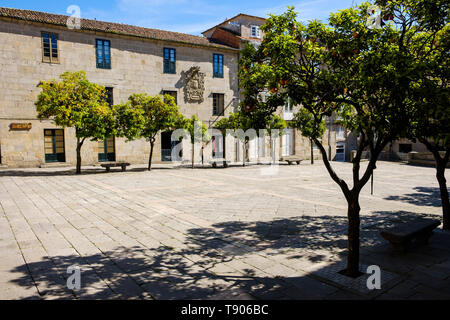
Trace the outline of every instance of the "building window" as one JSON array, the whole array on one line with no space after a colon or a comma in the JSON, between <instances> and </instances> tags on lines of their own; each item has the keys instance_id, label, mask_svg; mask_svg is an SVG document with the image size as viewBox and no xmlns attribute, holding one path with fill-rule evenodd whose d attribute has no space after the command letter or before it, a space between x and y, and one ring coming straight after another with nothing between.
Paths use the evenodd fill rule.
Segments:
<instances>
[{"instance_id":1,"label":"building window","mask_svg":"<svg viewBox=\"0 0 450 320\"><path fill-rule=\"evenodd\" d=\"M176 50L171 48L164 48L164 73L172 74L176 74Z\"/></svg>"},{"instance_id":2,"label":"building window","mask_svg":"<svg viewBox=\"0 0 450 320\"><path fill-rule=\"evenodd\" d=\"M293 111L293 106L291 98L288 98L285 103L285 113L292 113Z\"/></svg>"},{"instance_id":3,"label":"building window","mask_svg":"<svg viewBox=\"0 0 450 320\"><path fill-rule=\"evenodd\" d=\"M412 151L412 144L399 144L399 152L402 153L408 153Z\"/></svg>"},{"instance_id":4,"label":"building window","mask_svg":"<svg viewBox=\"0 0 450 320\"><path fill-rule=\"evenodd\" d=\"M172 137L173 131L168 131L166 132L161 132L161 161L165 162L176 161L181 161L183 157L183 152L182 148L181 141L172 141ZM179 152L178 153L177 155L174 150L176 147Z\"/></svg>"},{"instance_id":5,"label":"building window","mask_svg":"<svg viewBox=\"0 0 450 320\"><path fill-rule=\"evenodd\" d=\"M213 75L214 78L223 78L223 66L224 56L221 54L214 54L213 57L213 66L214 70Z\"/></svg>"},{"instance_id":6,"label":"building window","mask_svg":"<svg viewBox=\"0 0 450 320\"><path fill-rule=\"evenodd\" d=\"M107 87L105 88L106 90L106 102L107 102L109 106L113 106L114 105L113 92L113 88L111 87Z\"/></svg>"},{"instance_id":7,"label":"building window","mask_svg":"<svg viewBox=\"0 0 450 320\"><path fill-rule=\"evenodd\" d=\"M116 157L115 154L115 141L114 137L110 137L105 140L99 141L98 142L98 161L101 162L114 162Z\"/></svg>"},{"instance_id":8,"label":"building window","mask_svg":"<svg viewBox=\"0 0 450 320\"><path fill-rule=\"evenodd\" d=\"M163 91L163 95L169 95L173 97L175 101L175 104L179 104L177 102L177 91Z\"/></svg>"},{"instance_id":9,"label":"building window","mask_svg":"<svg viewBox=\"0 0 450 320\"><path fill-rule=\"evenodd\" d=\"M312 142L312 146L313 150L319 150L319 148L317 144L313 141Z\"/></svg>"},{"instance_id":10,"label":"building window","mask_svg":"<svg viewBox=\"0 0 450 320\"><path fill-rule=\"evenodd\" d=\"M286 128L282 137L282 156L288 156L293 155L295 154L294 149L294 133L293 128Z\"/></svg>"},{"instance_id":11,"label":"building window","mask_svg":"<svg viewBox=\"0 0 450 320\"><path fill-rule=\"evenodd\" d=\"M260 38L261 36L261 34L259 26L251 26L251 37L256 38Z\"/></svg>"},{"instance_id":12,"label":"building window","mask_svg":"<svg viewBox=\"0 0 450 320\"><path fill-rule=\"evenodd\" d=\"M65 151L64 134L64 130L60 129L44 129L44 140L45 156L45 160L47 163L56 162L65 162Z\"/></svg>"},{"instance_id":13,"label":"building window","mask_svg":"<svg viewBox=\"0 0 450 320\"><path fill-rule=\"evenodd\" d=\"M212 139L212 155L214 159L224 159L225 157L225 138L221 135L217 136L213 136Z\"/></svg>"},{"instance_id":14,"label":"building window","mask_svg":"<svg viewBox=\"0 0 450 320\"><path fill-rule=\"evenodd\" d=\"M96 52L97 64L97 68L107 69L111 69L111 60L110 41L108 40L97 39L96 42Z\"/></svg>"},{"instance_id":15,"label":"building window","mask_svg":"<svg viewBox=\"0 0 450 320\"><path fill-rule=\"evenodd\" d=\"M344 127L340 126L339 125L336 129L336 138L339 139L345 139L346 133L346 129Z\"/></svg>"},{"instance_id":16,"label":"building window","mask_svg":"<svg viewBox=\"0 0 450 320\"><path fill-rule=\"evenodd\" d=\"M213 115L216 116L223 116L224 114L224 94L220 94L214 93L213 96Z\"/></svg>"},{"instance_id":17,"label":"building window","mask_svg":"<svg viewBox=\"0 0 450 320\"><path fill-rule=\"evenodd\" d=\"M293 104L291 98L288 98L285 103L284 112L284 120L289 121L293 119Z\"/></svg>"},{"instance_id":18,"label":"building window","mask_svg":"<svg viewBox=\"0 0 450 320\"><path fill-rule=\"evenodd\" d=\"M42 32L42 38L43 58L43 62L54 63L59 63L58 41L58 35L52 33Z\"/></svg>"},{"instance_id":19,"label":"building window","mask_svg":"<svg viewBox=\"0 0 450 320\"><path fill-rule=\"evenodd\" d=\"M337 143L336 148L336 153L334 161L338 161L343 162L346 160L345 151L345 143Z\"/></svg>"}]
</instances>

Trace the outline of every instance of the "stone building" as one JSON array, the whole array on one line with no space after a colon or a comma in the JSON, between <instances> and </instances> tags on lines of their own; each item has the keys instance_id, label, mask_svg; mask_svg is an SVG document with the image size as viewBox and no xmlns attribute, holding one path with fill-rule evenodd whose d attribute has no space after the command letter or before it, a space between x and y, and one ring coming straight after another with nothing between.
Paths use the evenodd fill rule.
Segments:
<instances>
[{"instance_id":1,"label":"stone building","mask_svg":"<svg viewBox=\"0 0 450 320\"><path fill-rule=\"evenodd\" d=\"M222 116L226 116L238 107L240 95L238 84L238 64L240 48L245 41L258 41L262 36L258 27L264 23L264 19L245 15L234 17L244 25L240 30L239 46L217 30L227 29L219 25L206 32L204 37L93 20L81 19L81 28L68 28L67 16L24 10L0 8L0 165L10 167L38 167L72 165L76 162L76 142L74 128L57 128L50 120L37 120L34 103L40 92L38 85L41 80L57 79L63 72L85 70L90 81L103 85L107 88L111 103L123 103L134 93L146 93L153 95L167 93L175 96L181 111L187 117L196 114L209 128ZM105 161L125 161L135 164L148 162L149 144L145 139L128 142L124 139L111 137L105 141L87 141L82 148L83 165L93 165ZM241 145L232 137L226 136L223 144L216 141L207 144L203 152L203 158L206 162L213 157L224 157L233 162L242 159ZM308 158L310 143L294 130L288 130L277 145L282 154L297 154ZM174 146L170 139L170 133L160 133L154 151L154 163L171 161L171 150ZM269 156L267 141L251 141L250 161L258 161ZM182 161L190 162L191 144L185 139L182 143ZM279 111L288 121L294 109L288 105ZM200 162L202 158L201 148L196 148L195 161ZM226 24L237 26L237 22L230 18ZM189 75L193 76L197 81L190 83ZM199 90L195 95L190 92L192 88Z\"/></svg>"}]
</instances>

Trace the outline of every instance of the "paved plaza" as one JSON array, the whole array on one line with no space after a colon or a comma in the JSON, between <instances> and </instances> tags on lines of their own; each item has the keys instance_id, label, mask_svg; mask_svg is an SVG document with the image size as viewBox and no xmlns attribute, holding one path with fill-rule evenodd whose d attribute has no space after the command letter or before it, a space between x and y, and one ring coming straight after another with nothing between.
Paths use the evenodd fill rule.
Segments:
<instances>
[{"instance_id":1,"label":"paved plaza","mask_svg":"<svg viewBox=\"0 0 450 320\"><path fill-rule=\"evenodd\" d=\"M361 194L361 267L378 264L382 271L382 290L369 291L366 286L367 274L355 280L340 276L337 272L345 267L346 237L346 202L337 185L332 181L321 162L294 166L282 165L272 172L269 166L253 165L245 167L233 166L226 169L199 168L193 169L156 165L152 172L147 172L144 166L135 166L125 173L113 170L109 173L98 167L86 167L82 176L75 176L73 168L0 170L0 299L436 299L450 299L450 233L437 229L428 246L419 247L406 254L395 253L379 235L380 230L400 221L408 221L421 216L442 217L439 194L434 168L408 166L402 163L378 162L374 179L374 195L370 195L370 182ZM71 266L79 266L81 271L81 290L67 289L67 269ZM332 163L339 174L347 180L351 181L351 163Z\"/></svg>"}]
</instances>

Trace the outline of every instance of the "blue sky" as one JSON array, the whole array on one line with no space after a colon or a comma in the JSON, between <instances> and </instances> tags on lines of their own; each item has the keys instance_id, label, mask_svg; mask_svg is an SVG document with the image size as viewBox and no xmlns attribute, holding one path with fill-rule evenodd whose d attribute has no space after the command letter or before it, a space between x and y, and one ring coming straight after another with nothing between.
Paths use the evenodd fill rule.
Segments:
<instances>
[{"instance_id":1,"label":"blue sky","mask_svg":"<svg viewBox=\"0 0 450 320\"><path fill-rule=\"evenodd\" d=\"M278 14L284 12L289 5L295 6L301 20L308 20L316 18L326 21L329 13L352 6L353 3L358 4L363 0L292 0L288 1L258 0L226 0L218 1L196 0L75 0L46 1L26 0L0 0L0 6L5 7L43 11L58 14L66 14L67 8L71 5L78 5L81 9L81 16L85 18L122 23L199 35L203 31L239 13L245 13L264 17L271 13Z\"/></svg>"}]
</instances>

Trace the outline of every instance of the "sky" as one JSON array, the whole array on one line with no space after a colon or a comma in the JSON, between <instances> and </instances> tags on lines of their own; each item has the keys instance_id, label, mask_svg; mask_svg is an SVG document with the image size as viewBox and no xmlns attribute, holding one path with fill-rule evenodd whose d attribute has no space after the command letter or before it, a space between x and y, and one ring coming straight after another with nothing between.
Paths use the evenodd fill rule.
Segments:
<instances>
[{"instance_id":1,"label":"sky","mask_svg":"<svg viewBox=\"0 0 450 320\"><path fill-rule=\"evenodd\" d=\"M280 14L284 12L288 6L294 6L299 14L299 19L305 21L317 18L326 22L330 12L334 12L362 2L362 0L292 0L288 1L260 0L224 0L220 1L194 0L68 0L49 1L25 0L0 0L0 7L4 7L33 10L67 15L68 6L77 5L81 10L81 17L91 19L135 25L139 26L199 35L204 31L240 13L266 17L269 13Z\"/></svg>"}]
</instances>

